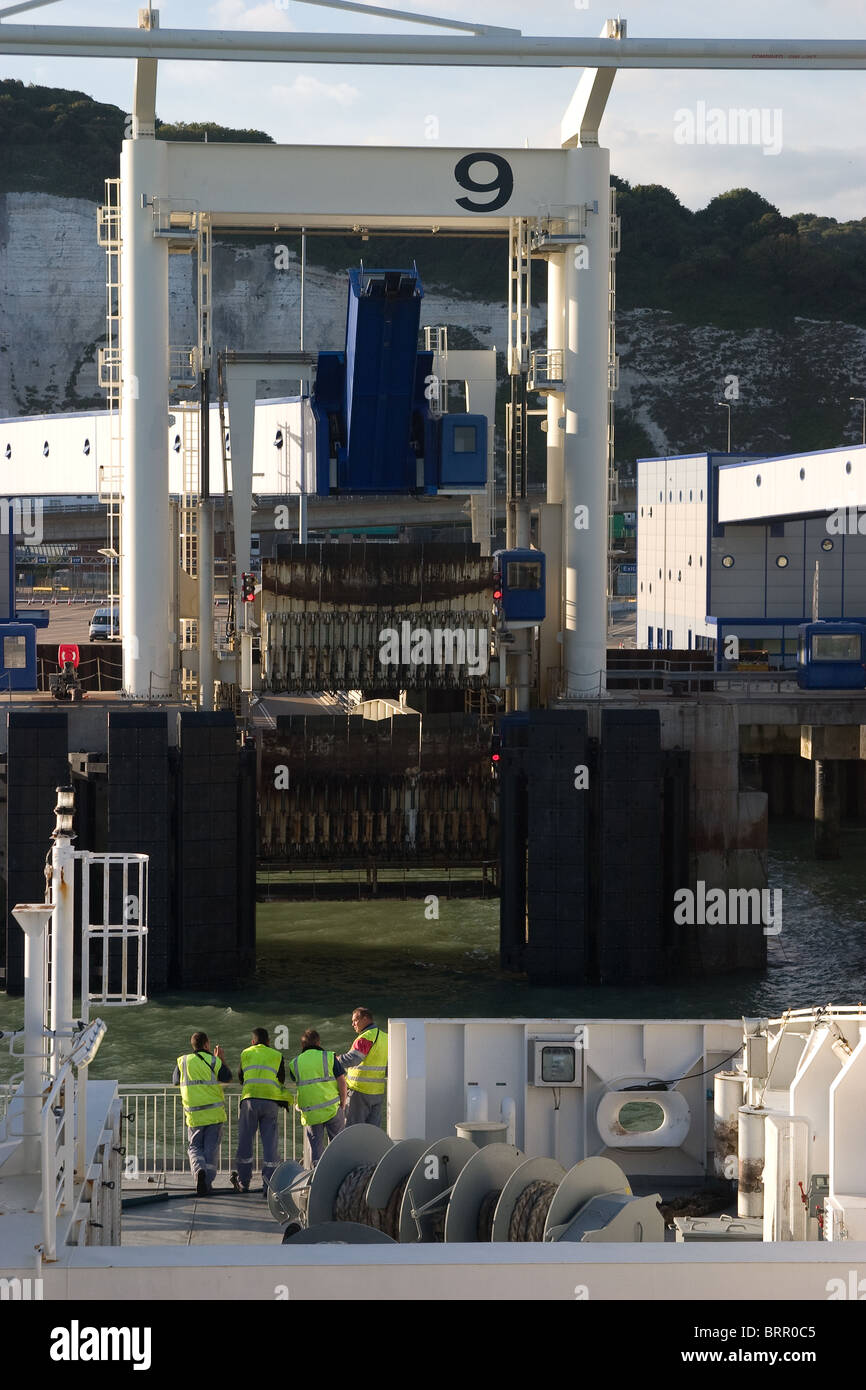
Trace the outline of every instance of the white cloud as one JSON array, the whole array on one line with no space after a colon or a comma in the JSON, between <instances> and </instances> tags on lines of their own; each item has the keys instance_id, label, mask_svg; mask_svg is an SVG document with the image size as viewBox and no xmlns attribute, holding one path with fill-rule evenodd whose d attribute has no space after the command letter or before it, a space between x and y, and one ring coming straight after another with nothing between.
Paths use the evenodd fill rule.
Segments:
<instances>
[{"instance_id":1,"label":"white cloud","mask_svg":"<svg viewBox=\"0 0 866 1390\"><path fill-rule=\"evenodd\" d=\"M360 94L359 89L346 82L328 83L310 74L298 74L290 84L275 84L271 90L276 98L294 102L300 99L306 102L334 103L345 108L353 104Z\"/></svg>"},{"instance_id":2,"label":"white cloud","mask_svg":"<svg viewBox=\"0 0 866 1390\"><path fill-rule=\"evenodd\" d=\"M276 0L267 0L263 3L249 5L243 0L219 0L209 8L209 17L217 29L240 29L258 32L265 31L293 31L296 27L288 18L286 5L279 5Z\"/></svg>"}]
</instances>

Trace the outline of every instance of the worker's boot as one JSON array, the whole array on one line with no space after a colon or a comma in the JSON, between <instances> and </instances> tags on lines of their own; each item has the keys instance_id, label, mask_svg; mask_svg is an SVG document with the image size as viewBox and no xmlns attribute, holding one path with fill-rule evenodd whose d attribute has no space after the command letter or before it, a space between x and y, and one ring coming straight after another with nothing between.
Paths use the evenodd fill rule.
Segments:
<instances>
[{"instance_id":1,"label":"worker's boot","mask_svg":"<svg viewBox=\"0 0 866 1390\"><path fill-rule=\"evenodd\" d=\"M199 1170L196 1179L196 1195L200 1196L207 1195L207 1176L205 1170Z\"/></svg>"},{"instance_id":2,"label":"worker's boot","mask_svg":"<svg viewBox=\"0 0 866 1390\"><path fill-rule=\"evenodd\" d=\"M234 1190L238 1192L242 1191L237 1171L232 1171L230 1174L230 1181Z\"/></svg>"}]
</instances>

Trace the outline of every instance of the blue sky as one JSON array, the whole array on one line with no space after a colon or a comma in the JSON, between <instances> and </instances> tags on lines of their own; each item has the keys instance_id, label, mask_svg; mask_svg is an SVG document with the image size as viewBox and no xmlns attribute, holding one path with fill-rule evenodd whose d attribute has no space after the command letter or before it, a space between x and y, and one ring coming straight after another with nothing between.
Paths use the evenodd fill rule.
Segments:
<instances>
[{"instance_id":1,"label":"blue sky","mask_svg":"<svg viewBox=\"0 0 866 1390\"><path fill-rule=\"evenodd\" d=\"M690 208L702 207L714 194L739 185L755 188L787 213L810 211L843 219L866 217L866 84L863 73L674 72L657 70L618 73L600 137L611 150L613 170L633 183L665 183ZM286 64L220 64L162 63L158 91L158 113L164 120L204 120L263 129L283 143L425 144L435 115L442 145L468 148L558 145L560 120L580 73L555 70L354 67ZM632 37L866 38L866 8L862 0L729 0L724 6L685 0L630 0L624 11ZM282 0L160 0L162 28L432 33L424 28ZM521 28L525 34L597 36L614 7L605 1L556 0L389 0L394 7ZM122 60L10 59L0 55L0 75L82 91L127 110L132 86L132 63ZM761 145L676 143L677 111L697 111L704 108L764 108L779 112L780 153L766 155ZM7 23L136 25L140 0L60 0Z\"/></svg>"}]
</instances>

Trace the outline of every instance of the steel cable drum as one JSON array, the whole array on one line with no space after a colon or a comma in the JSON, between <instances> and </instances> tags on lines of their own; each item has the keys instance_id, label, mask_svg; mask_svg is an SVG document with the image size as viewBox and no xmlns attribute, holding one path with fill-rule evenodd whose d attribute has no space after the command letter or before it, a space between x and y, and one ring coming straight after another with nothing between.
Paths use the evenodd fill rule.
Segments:
<instances>
[{"instance_id":1,"label":"steel cable drum","mask_svg":"<svg viewBox=\"0 0 866 1390\"><path fill-rule=\"evenodd\" d=\"M444 1240L445 1210L447 1199L443 1195L452 1187L470 1159L480 1151L473 1142L455 1136L443 1138L427 1148L417 1161L408 1178L400 1210L399 1238L401 1243L425 1243L438 1242ZM437 1198L444 1199L430 1211L418 1216L419 1229L414 1214Z\"/></svg>"},{"instance_id":2,"label":"steel cable drum","mask_svg":"<svg viewBox=\"0 0 866 1390\"><path fill-rule=\"evenodd\" d=\"M428 1148L427 1139L407 1139L394 1142L393 1147L382 1156L367 1186L365 1198L368 1209L377 1213L379 1228L395 1240L399 1240L400 1214L403 1197L409 1176L418 1160Z\"/></svg>"},{"instance_id":3,"label":"steel cable drum","mask_svg":"<svg viewBox=\"0 0 866 1390\"><path fill-rule=\"evenodd\" d=\"M361 1224L345 1221L332 1221L318 1224L301 1230L283 1239L283 1243L296 1245L319 1244L353 1245L364 1244L394 1244L393 1239L380 1230Z\"/></svg>"},{"instance_id":4,"label":"steel cable drum","mask_svg":"<svg viewBox=\"0 0 866 1390\"><path fill-rule=\"evenodd\" d=\"M310 1185L307 1212L307 1225L311 1226L333 1221L335 1204L340 1189L346 1179L355 1170L369 1166L371 1173L382 1157L393 1145L392 1140L377 1126L359 1124L347 1127L331 1141L314 1169Z\"/></svg>"},{"instance_id":5,"label":"steel cable drum","mask_svg":"<svg viewBox=\"0 0 866 1390\"><path fill-rule=\"evenodd\" d=\"M552 1197L551 1188L555 1190L566 1174L564 1167L555 1160L547 1158L533 1158L522 1163L507 1180L495 1208L491 1237L493 1242L507 1242L514 1239L542 1240L543 1228ZM537 1225L538 1235L526 1234ZM517 1234L512 1234L513 1227Z\"/></svg>"},{"instance_id":6,"label":"steel cable drum","mask_svg":"<svg viewBox=\"0 0 866 1390\"><path fill-rule=\"evenodd\" d=\"M450 1196L446 1213L444 1236L445 1241L471 1243L491 1240L493 1217L503 1188L510 1177L525 1161L526 1155L514 1146L501 1143L492 1143L480 1149L469 1161L459 1175Z\"/></svg>"}]
</instances>

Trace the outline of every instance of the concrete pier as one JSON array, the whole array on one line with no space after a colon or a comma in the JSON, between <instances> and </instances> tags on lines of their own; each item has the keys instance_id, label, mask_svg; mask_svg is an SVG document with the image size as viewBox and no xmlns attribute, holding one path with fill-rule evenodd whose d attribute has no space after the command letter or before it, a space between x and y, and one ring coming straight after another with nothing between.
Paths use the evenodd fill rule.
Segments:
<instances>
[{"instance_id":1,"label":"concrete pier","mask_svg":"<svg viewBox=\"0 0 866 1390\"><path fill-rule=\"evenodd\" d=\"M816 759L814 763L815 794L814 807L814 841L816 858L823 860L839 859L840 855L840 763L832 759Z\"/></svg>"}]
</instances>

